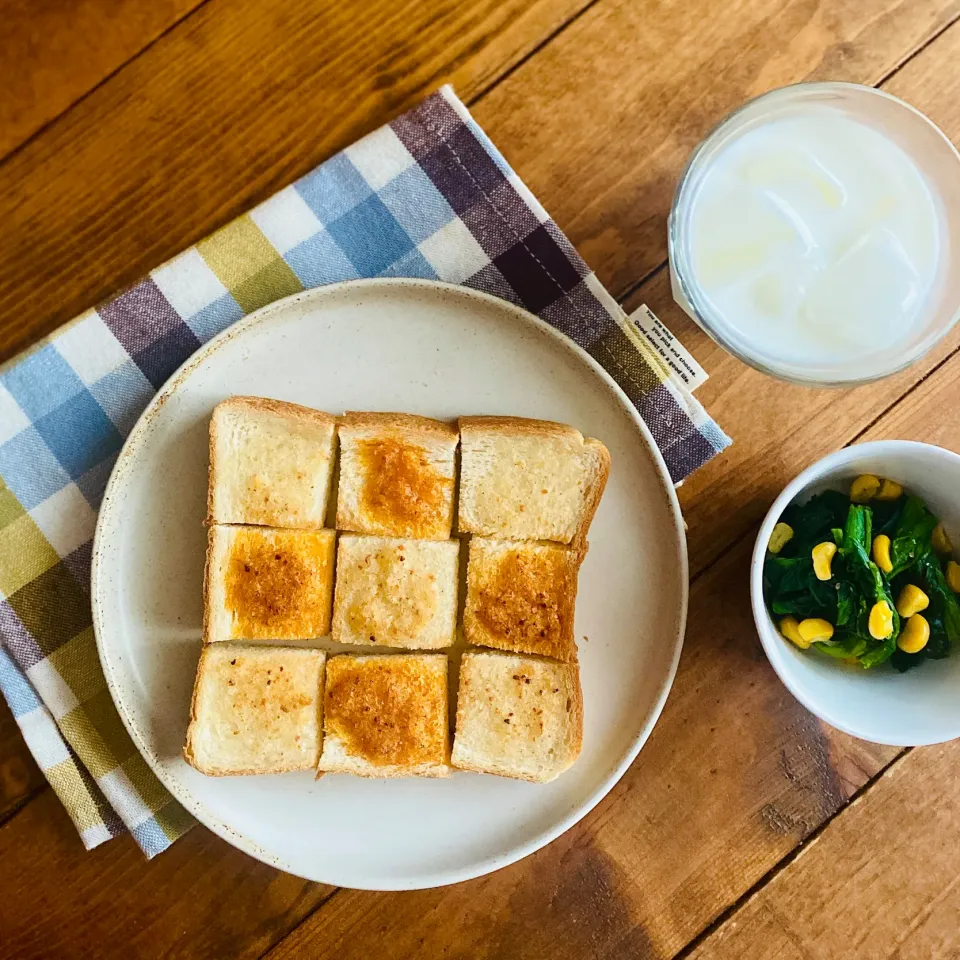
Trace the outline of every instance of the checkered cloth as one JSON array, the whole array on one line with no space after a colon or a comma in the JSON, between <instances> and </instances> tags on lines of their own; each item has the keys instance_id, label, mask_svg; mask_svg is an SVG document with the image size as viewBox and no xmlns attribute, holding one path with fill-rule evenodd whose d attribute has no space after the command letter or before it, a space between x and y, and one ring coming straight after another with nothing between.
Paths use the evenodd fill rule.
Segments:
<instances>
[{"instance_id":1,"label":"checkered cloth","mask_svg":"<svg viewBox=\"0 0 960 960\"><path fill-rule=\"evenodd\" d=\"M89 597L91 540L101 494L125 437L154 393L199 346L239 318L281 297L334 281L381 276L434 278L486 291L531 310L571 337L610 372L642 414L677 482L729 443L695 400L673 382L658 356L634 334L622 311L447 87L409 113L348 148L294 184L163 266L120 296L83 315L0 372L0 687L33 753L89 847L128 829L149 857L166 848L193 823L157 781L122 726L107 690L95 648Z\"/></svg>"}]
</instances>

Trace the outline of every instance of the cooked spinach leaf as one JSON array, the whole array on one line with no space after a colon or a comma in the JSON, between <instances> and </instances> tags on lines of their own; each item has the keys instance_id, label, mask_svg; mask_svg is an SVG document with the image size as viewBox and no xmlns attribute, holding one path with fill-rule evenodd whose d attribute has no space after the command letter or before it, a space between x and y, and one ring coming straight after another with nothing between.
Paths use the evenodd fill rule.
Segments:
<instances>
[{"instance_id":1,"label":"cooked spinach leaf","mask_svg":"<svg viewBox=\"0 0 960 960\"><path fill-rule=\"evenodd\" d=\"M836 628L831 641L813 644L815 650L833 658L857 662L866 669L888 661L901 673L927 660L948 657L954 644L960 643L960 601L946 583L941 563L932 546L932 533L939 520L918 496L901 496L895 500L853 504L847 495L833 490L820 493L804 504L790 506L781 518L794 529L794 536L778 555L768 554L764 566L764 596L771 614L778 619L789 614L800 620L812 617L827 619ZM896 646L902 623L896 611L895 599L908 582L926 592L931 602L924 614L930 626L930 640L918 654L906 654ZM833 562L831 580L821 582L814 573L811 550L824 540L836 543L839 548ZM894 623L891 635L883 640L874 639L869 632L869 615L876 603L887 603ZM891 538L892 571L886 575L872 559L873 539L882 533Z\"/></svg>"}]
</instances>

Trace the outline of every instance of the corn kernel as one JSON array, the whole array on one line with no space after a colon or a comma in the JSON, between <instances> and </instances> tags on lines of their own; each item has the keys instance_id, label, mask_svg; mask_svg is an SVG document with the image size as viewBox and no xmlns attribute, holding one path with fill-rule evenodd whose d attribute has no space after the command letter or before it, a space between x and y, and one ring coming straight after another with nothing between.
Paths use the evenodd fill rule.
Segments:
<instances>
[{"instance_id":1,"label":"corn kernel","mask_svg":"<svg viewBox=\"0 0 960 960\"><path fill-rule=\"evenodd\" d=\"M938 523L934 529L932 535L932 544L934 549L938 554L946 556L952 554L952 543L944 528L942 523Z\"/></svg>"},{"instance_id":2,"label":"corn kernel","mask_svg":"<svg viewBox=\"0 0 960 960\"><path fill-rule=\"evenodd\" d=\"M945 574L946 581L949 587L956 593L960 593L960 564L952 560L947 563Z\"/></svg>"},{"instance_id":3,"label":"corn kernel","mask_svg":"<svg viewBox=\"0 0 960 960\"><path fill-rule=\"evenodd\" d=\"M829 581L832 577L832 561L838 550L837 545L831 541L825 541L812 548L812 555L813 567L815 574L820 581Z\"/></svg>"},{"instance_id":4,"label":"corn kernel","mask_svg":"<svg viewBox=\"0 0 960 960\"><path fill-rule=\"evenodd\" d=\"M897 640L898 647L906 653L911 654L917 653L927 645L930 635L930 628L926 619L921 614L915 614L908 619L904 628Z\"/></svg>"},{"instance_id":5,"label":"corn kernel","mask_svg":"<svg viewBox=\"0 0 960 960\"><path fill-rule=\"evenodd\" d=\"M889 573L894 569L890 555L891 541L888 535L882 534L874 538L872 549L872 553L873 559L879 569L885 573Z\"/></svg>"},{"instance_id":6,"label":"corn kernel","mask_svg":"<svg viewBox=\"0 0 960 960\"><path fill-rule=\"evenodd\" d=\"M791 526L783 522L778 522L772 531L768 545L769 552L773 554L779 554L782 549L794 537L794 531Z\"/></svg>"},{"instance_id":7,"label":"corn kernel","mask_svg":"<svg viewBox=\"0 0 960 960\"><path fill-rule=\"evenodd\" d=\"M874 639L881 640L887 639L893 633L893 614L889 605L884 601L878 601L871 609L868 620L869 633Z\"/></svg>"},{"instance_id":8,"label":"corn kernel","mask_svg":"<svg viewBox=\"0 0 960 960\"><path fill-rule=\"evenodd\" d=\"M906 584L900 592L896 605L897 613L903 618L908 618L924 610L929 606L930 600L926 593L915 585Z\"/></svg>"},{"instance_id":9,"label":"corn kernel","mask_svg":"<svg viewBox=\"0 0 960 960\"><path fill-rule=\"evenodd\" d=\"M865 503L874 498L880 489L881 484L879 479L873 475L861 475L854 480L851 486L850 493L850 499L855 503Z\"/></svg>"},{"instance_id":10,"label":"corn kernel","mask_svg":"<svg viewBox=\"0 0 960 960\"><path fill-rule=\"evenodd\" d=\"M810 646L810 642L805 640L798 631L798 622L794 616L784 616L779 623L779 629L781 634L787 639L802 649L806 649Z\"/></svg>"},{"instance_id":11,"label":"corn kernel","mask_svg":"<svg viewBox=\"0 0 960 960\"><path fill-rule=\"evenodd\" d=\"M826 620L819 618L810 618L802 620L798 625L798 630L799 634L808 647L812 642L823 642L831 639L834 632L834 627Z\"/></svg>"},{"instance_id":12,"label":"corn kernel","mask_svg":"<svg viewBox=\"0 0 960 960\"><path fill-rule=\"evenodd\" d=\"M875 499L883 501L890 501L898 499L903 493L903 488L901 484L895 481L887 479L881 479L879 489L874 496Z\"/></svg>"}]
</instances>

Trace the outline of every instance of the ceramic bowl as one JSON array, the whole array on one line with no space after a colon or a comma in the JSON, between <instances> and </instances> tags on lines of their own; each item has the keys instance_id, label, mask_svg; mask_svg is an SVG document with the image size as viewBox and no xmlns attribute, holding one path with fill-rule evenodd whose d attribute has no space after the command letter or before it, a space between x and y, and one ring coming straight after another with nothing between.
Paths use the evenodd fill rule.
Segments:
<instances>
[{"instance_id":1,"label":"ceramic bowl","mask_svg":"<svg viewBox=\"0 0 960 960\"><path fill-rule=\"evenodd\" d=\"M751 594L754 619L768 659L787 688L809 710L830 725L859 738L881 744L907 746L940 743L960 736L960 648L948 659L928 661L902 675L886 664L869 670L799 649L780 635L762 600L762 572L766 547L775 524L790 503L803 502L828 487L847 491L853 478L865 472L899 481L907 492L921 496L942 521L954 544L960 544L960 455L925 443L891 440L854 445L830 455L808 468L787 486L773 504L760 529L754 549L751 568Z\"/></svg>"}]
</instances>

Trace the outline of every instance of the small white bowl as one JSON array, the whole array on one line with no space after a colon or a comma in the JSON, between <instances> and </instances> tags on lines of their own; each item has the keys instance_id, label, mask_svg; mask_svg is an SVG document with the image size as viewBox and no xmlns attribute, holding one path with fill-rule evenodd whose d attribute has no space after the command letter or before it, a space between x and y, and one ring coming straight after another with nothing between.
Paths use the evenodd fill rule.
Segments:
<instances>
[{"instance_id":1,"label":"small white bowl","mask_svg":"<svg viewBox=\"0 0 960 960\"><path fill-rule=\"evenodd\" d=\"M772 530L788 504L805 501L818 492L829 488L848 490L851 479L865 472L901 482L907 492L922 497L942 521L954 544L960 544L960 456L940 447L916 442L893 440L865 443L840 450L815 463L791 482L774 502L759 531L751 564L751 593L754 618L766 654L783 683L804 706L828 724L861 739L885 745L916 746L943 742L960 736L960 648L954 650L949 658L929 661L902 675L885 664L868 670L796 648L779 633L764 604L762 581L764 556Z\"/></svg>"}]
</instances>

